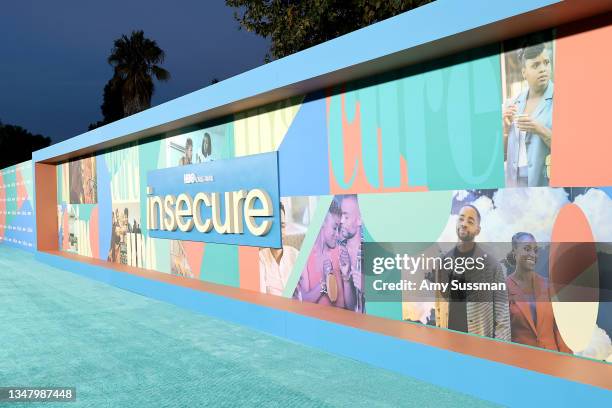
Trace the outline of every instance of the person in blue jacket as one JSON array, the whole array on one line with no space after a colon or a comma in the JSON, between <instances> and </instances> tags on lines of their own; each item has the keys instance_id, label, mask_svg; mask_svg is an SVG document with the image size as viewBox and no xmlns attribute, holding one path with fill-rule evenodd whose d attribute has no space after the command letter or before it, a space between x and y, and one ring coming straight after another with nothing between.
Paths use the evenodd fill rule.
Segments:
<instances>
[{"instance_id":1,"label":"person in blue jacket","mask_svg":"<svg viewBox=\"0 0 612 408\"><path fill-rule=\"evenodd\" d=\"M527 89L520 93L517 98L506 104L503 111L504 133L507 154L506 165L506 187L547 186L549 182L547 167L547 158L551 152L553 97L554 87L551 78L551 55L544 43L538 43L519 50L518 55L522 68L522 74L528 85Z\"/></svg>"}]
</instances>

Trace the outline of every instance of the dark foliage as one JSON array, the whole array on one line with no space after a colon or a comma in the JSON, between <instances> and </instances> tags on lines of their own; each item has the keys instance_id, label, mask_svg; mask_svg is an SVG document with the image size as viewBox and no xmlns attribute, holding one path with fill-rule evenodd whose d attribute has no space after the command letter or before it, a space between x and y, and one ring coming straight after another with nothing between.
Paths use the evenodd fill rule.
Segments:
<instances>
[{"instance_id":1,"label":"dark foliage","mask_svg":"<svg viewBox=\"0 0 612 408\"><path fill-rule=\"evenodd\" d=\"M0 123L0 168L4 168L18 163L26 161L31 159L32 152L51 145L51 139L38 134L34 135L22 127L14 125L4 124Z\"/></svg>"},{"instance_id":2,"label":"dark foliage","mask_svg":"<svg viewBox=\"0 0 612 408\"><path fill-rule=\"evenodd\" d=\"M383 20L433 1L431 0L311 0L307 1L293 0L226 0L227 5L236 8L235 17L243 28L258 35L271 39L272 43L267 59L283 57Z\"/></svg>"}]
</instances>

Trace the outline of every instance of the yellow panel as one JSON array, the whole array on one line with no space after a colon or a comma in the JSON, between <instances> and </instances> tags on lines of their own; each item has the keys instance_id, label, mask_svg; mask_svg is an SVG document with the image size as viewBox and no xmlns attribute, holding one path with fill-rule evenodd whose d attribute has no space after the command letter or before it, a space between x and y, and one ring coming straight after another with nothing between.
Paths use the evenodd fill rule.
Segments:
<instances>
[{"instance_id":1,"label":"yellow panel","mask_svg":"<svg viewBox=\"0 0 612 408\"><path fill-rule=\"evenodd\" d=\"M235 156L237 157L279 150L278 149L297 113L303 101L303 96L282 100L281 101L262 107L239 113L235 115L234 129L235 145Z\"/></svg>"}]
</instances>

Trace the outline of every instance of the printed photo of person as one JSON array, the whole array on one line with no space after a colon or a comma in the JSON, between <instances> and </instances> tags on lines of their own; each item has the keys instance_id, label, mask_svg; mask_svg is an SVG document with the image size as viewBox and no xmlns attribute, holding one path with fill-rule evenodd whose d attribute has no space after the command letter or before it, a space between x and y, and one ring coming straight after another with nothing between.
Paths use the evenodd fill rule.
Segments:
<instances>
[{"instance_id":1,"label":"printed photo of person","mask_svg":"<svg viewBox=\"0 0 612 408\"><path fill-rule=\"evenodd\" d=\"M112 216L111 239L109 251L107 258L108 261L132 266L143 266L144 248L144 243L140 221L140 204L136 202L134 203L123 203L113 204Z\"/></svg>"},{"instance_id":2,"label":"printed photo of person","mask_svg":"<svg viewBox=\"0 0 612 408\"><path fill-rule=\"evenodd\" d=\"M511 337L510 332L510 323L508 303L508 296L505 290L466 290L457 289L437 292L435 306L436 326L444 328L509 341ZM465 204L460 208L456 222L455 229L457 240L454 248L443 255L443 259L452 258L454 268L443 268L435 271L435 280L439 283L450 284L453 280L462 285L467 282L484 283L504 283L505 279L501 265L492 255L488 254L481 244L475 242L475 238L480 234L482 217L477 207L471 204ZM470 258L472 266L479 260L484 263L484 268L457 268L456 265L467 265Z\"/></svg>"},{"instance_id":3,"label":"printed photo of person","mask_svg":"<svg viewBox=\"0 0 612 408\"><path fill-rule=\"evenodd\" d=\"M491 190L457 190L453 196L451 215L437 242L447 253L450 248L448 244L457 237L456 227L459 212L468 204L476 205L481 216L482 229L475 238L477 245L487 243L487 254L502 265L508 296L511 341L560 352L571 352L576 355L603 360L610 358L612 351L612 309L610 302L600 302L598 308L578 312L575 307L558 308L564 301L558 297L551 301L553 289L557 295L561 288L576 285L584 290L581 296L592 296L595 286L584 286L584 281L598 284L600 299L610 293L612 264L612 232L609 221L612 217L612 189L606 188L574 187L560 188L510 188ZM555 267L552 255L554 247L551 243L560 210L571 204L577 205L586 216L596 245L588 253L598 261L589 264L588 269L575 271L579 279L568 279L566 274L559 275L558 266L569 266L561 260ZM584 321L594 321L595 327L585 327ZM554 314L549 310L554 306Z\"/></svg>"},{"instance_id":4,"label":"printed photo of person","mask_svg":"<svg viewBox=\"0 0 612 408\"><path fill-rule=\"evenodd\" d=\"M346 308L354 310L361 313L365 313L365 302L362 281L362 258L363 230L357 195L343 195L340 200L341 206L341 218L339 244L339 259L340 269L343 281L346 288L346 298L345 300Z\"/></svg>"},{"instance_id":5,"label":"printed photo of person","mask_svg":"<svg viewBox=\"0 0 612 408\"><path fill-rule=\"evenodd\" d=\"M306 265L301 275L295 292L294 297L302 301L326 305L332 305L344 308L344 297L340 275L338 248L338 243L340 224L342 213L338 202L335 198L331 203Z\"/></svg>"},{"instance_id":6,"label":"printed photo of person","mask_svg":"<svg viewBox=\"0 0 612 408\"><path fill-rule=\"evenodd\" d=\"M298 250L292 246L286 244L286 211L282 201L280 207L282 246L281 248L260 248L259 253L260 292L280 296L282 295L295 263L298 256Z\"/></svg>"},{"instance_id":7,"label":"printed photo of person","mask_svg":"<svg viewBox=\"0 0 612 408\"><path fill-rule=\"evenodd\" d=\"M536 265L538 261L539 249L538 243L533 235L527 232L518 232L512 236L512 250L508 256L510 263L513 267L513 271L506 279L510 308L511 330L511 338L514 342L561 352L571 353L572 352L563 341L556 324L550 299L548 281L536 272Z\"/></svg>"},{"instance_id":8,"label":"printed photo of person","mask_svg":"<svg viewBox=\"0 0 612 408\"><path fill-rule=\"evenodd\" d=\"M68 247L67 249L69 252L78 253L79 239L76 226L77 218L78 218L76 210L74 206L68 204L67 208L68 216Z\"/></svg>"},{"instance_id":9,"label":"printed photo of person","mask_svg":"<svg viewBox=\"0 0 612 408\"><path fill-rule=\"evenodd\" d=\"M304 237L309 225L312 214L315 210L317 197L282 197L280 207L282 248L260 248L259 252L260 292L275 295L282 296L293 269L301 248Z\"/></svg>"},{"instance_id":10,"label":"printed photo of person","mask_svg":"<svg viewBox=\"0 0 612 408\"><path fill-rule=\"evenodd\" d=\"M69 162L69 199L71 204L93 204L97 203L97 187L96 164L96 157L91 157Z\"/></svg>"},{"instance_id":11,"label":"printed photo of person","mask_svg":"<svg viewBox=\"0 0 612 408\"><path fill-rule=\"evenodd\" d=\"M205 132L202 139L201 148L201 152L196 157L196 163L203 163L213 161L212 150L212 142L210 134L211 133Z\"/></svg>"},{"instance_id":12,"label":"printed photo of person","mask_svg":"<svg viewBox=\"0 0 612 408\"><path fill-rule=\"evenodd\" d=\"M295 292L294 297L303 301L333 306L363 313L365 312L365 303L363 299L361 258L362 232L361 216L356 195L347 195L334 197L301 276Z\"/></svg>"},{"instance_id":13,"label":"printed photo of person","mask_svg":"<svg viewBox=\"0 0 612 408\"><path fill-rule=\"evenodd\" d=\"M502 79L504 83L503 126L505 162L506 187L549 186L554 86L553 81L553 49L552 32L545 34L539 34L504 43L505 51L502 56Z\"/></svg>"},{"instance_id":14,"label":"printed photo of person","mask_svg":"<svg viewBox=\"0 0 612 408\"><path fill-rule=\"evenodd\" d=\"M166 152L166 166L182 166L192 164L204 163L233 157L233 150L231 147L231 141L234 135L228 130L228 126L224 125L216 126L187 132L168 137L164 141Z\"/></svg>"},{"instance_id":15,"label":"printed photo of person","mask_svg":"<svg viewBox=\"0 0 612 408\"><path fill-rule=\"evenodd\" d=\"M187 138L185 144L184 151L184 155L180 158L179 162L179 166L182 166L192 164L193 144L193 142L191 138Z\"/></svg>"},{"instance_id":16,"label":"printed photo of person","mask_svg":"<svg viewBox=\"0 0 612 408\"><path fill-rule=\"evenodd\" d=\"M173 275L185 277L190 278L194 278L194 275L188 261L187 257L182 241L176 240L171 240L170 252L171 258L171 274Z\"/></svg>"},{"instance_id":17,"label":"printed photo of person","mask_svg":"<svg viewBox=\"0 0 612 408\"><path fill-rule=\"evenodd\" d=\"M58 231L57 229L58 234L57 239L58 237L58 248L63 249L64 245L63 246L65 232L63 229L63 220L64 216L63 205L58 203L57 208L57 221ZM4 228L4 226L0 224L0 228ZM2 214L2 211L0 211L0 214Z\"/></svg>"}]
</instances>

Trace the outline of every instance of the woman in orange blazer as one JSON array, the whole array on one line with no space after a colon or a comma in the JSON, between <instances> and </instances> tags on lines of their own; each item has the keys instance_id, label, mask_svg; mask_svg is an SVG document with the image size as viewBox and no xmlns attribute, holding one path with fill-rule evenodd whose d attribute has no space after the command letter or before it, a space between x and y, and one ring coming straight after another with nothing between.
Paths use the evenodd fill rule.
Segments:
<instances>
[{"instance_id":1,"label":"woman in orange blazer","mask_svg":"<svg viewBox=\"0 0 612 408\"><path fill-rule=\"evenodd\" d=\"M561 352L572 353L561 337L556 324L550 299L547 280L536 273L535 268L538 257L538 245L533 235L525 232L519 232L512 237L512 252L509 257L514 260L515 271L507 277L506 281L510 305L511 331L511 338L514 342Z\"/></svg>"}]
</instances>

